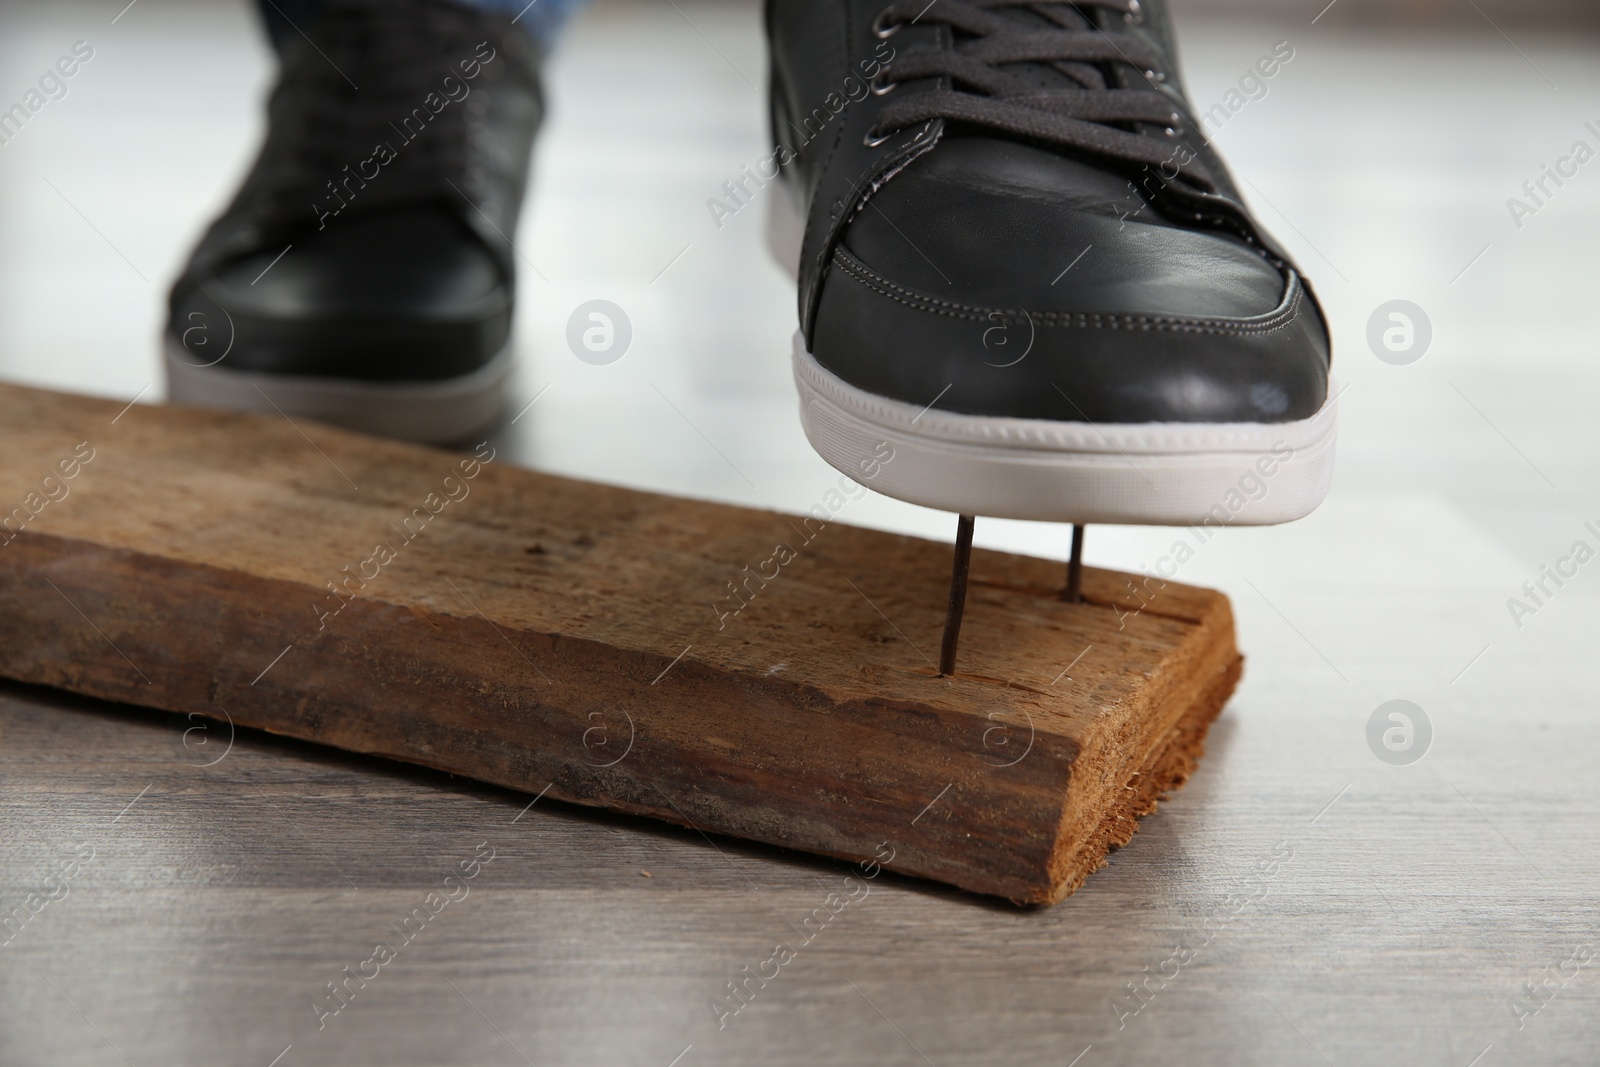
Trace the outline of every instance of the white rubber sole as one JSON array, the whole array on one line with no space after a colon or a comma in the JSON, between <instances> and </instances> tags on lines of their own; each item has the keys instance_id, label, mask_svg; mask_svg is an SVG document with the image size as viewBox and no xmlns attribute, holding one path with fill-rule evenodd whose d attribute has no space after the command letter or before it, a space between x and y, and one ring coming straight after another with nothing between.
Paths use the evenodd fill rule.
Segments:
<instances>
[{"instance_id":1,"label":"white rubber sole","mask_svg":"<svg viewBox=\"0 0 1600 1067\"><path fill-rule=\"evenodd\" d=\"M1043 521L1145 525L1271 525L1309 515L1328 494L1333 472L1337 398L1332 395L1317 415L1301 421L1275 424L1099 424L981 416L923 408L864 392L827 371L813 358L797 332L793 360L803 425L810 443L830 465L877 492L912 503L962 514Z\"/></svg>"},{"instance_id":2,"label":"white rubber sole","mask_svg":"<svg viewBox=\"0 0 1600 1067\"><path fill-rule=\"evenodd\" d=\"M487 429L501 416L514 361L509 344L484 366L467 375L441 381L384 383L239 371L213 366L196 366L175 349L172 337L163 344L169 399L176 403L304 417L375 435L430 444L455 444Z\"/></svg>"}]
</instances>

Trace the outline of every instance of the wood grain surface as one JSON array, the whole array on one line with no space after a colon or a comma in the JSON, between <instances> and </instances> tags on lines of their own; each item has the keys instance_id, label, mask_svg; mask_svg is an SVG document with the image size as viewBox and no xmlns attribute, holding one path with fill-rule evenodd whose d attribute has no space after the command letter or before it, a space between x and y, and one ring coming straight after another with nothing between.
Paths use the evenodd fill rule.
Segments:
<instances>
[{"instance_id":1,"label":"wood grain surface","mask_svg":"<svg viewBox=\"0 0 1600 1067\"><path fill-rule=\"evenodd\" d=\"M1229 605L1218 593L1092 570L1082 604L1061 601L1059 564L988 552L977 555L961 671L941 678L906 633L938 630L948 546L839 525L826 507L793 517L635 492L495 465L490 445L466 457L277 418L140 406L0 385L0 498L23 502L0 520L0 673L17 680L229 722L459 773L502 786L895 869L1029 904L1058 902L1135 833L1135 820L1187 777L1240 672ZM838 498L866 491L841 479Z\"/></svg>"}]
</instances>

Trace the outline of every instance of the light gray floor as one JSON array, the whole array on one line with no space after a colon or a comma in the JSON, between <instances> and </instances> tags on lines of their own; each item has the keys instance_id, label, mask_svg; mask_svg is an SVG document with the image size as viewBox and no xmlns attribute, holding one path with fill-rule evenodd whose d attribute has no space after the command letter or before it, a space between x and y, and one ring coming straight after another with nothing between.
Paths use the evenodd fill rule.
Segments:
<instances>
[{"instance_id":1,"label":"light gray floor","mask_svg":"<svg viewBox=\"0 0 1600 1067\"><path fill-rule=\"evenodd\" d=\"M9 1064L569 1064L1338 1064L1595 1064L1600 1001L1600 947L1595 654L1600 563L1586 565L1518 627L1506 602L1580 539L1600 550L1600 484L1595 307L1600 161L1589 163L1518 230L1505 201L1581 138L1600 148L1600 70L1593 41L1525 36L1359 35L1294 4L1282 25L1193 23L1184 35L1192 93L1204 111L1280 40L1296 58L1217 135L1265 219L1303 260L1333 315L1343 420L1339 475L1327 505L1299 525L1219 535L1179 575L1233 596L1248 670L1196 777L1077 895L1053 910L1021 912L889 877L835 919L723 1030L709 1006L747 963L754 970L844 874L836 865L542 803L457 781L252 736L205 769L227 739L187 723L10 687L0 694L0 911L21 903L76 846L93 847L68 889L0 950L0 1063ZM502 438L516 458L539 469L720 500L801 510L834 480L801 436L787 367L793 290L762 252L758 206L715 228L704 201L763 152L763 50L754 6L606 2L580 19L550 73L554 105L523 230L520 397L540 399ZM269 58L242 6L141 0L113 23L122 2L11 8L0 13L0 102L9 103L77 39L96 49L62 100L50 102L0 154L0 378L130 399L159 400L156 347L165 287L257 141ZM309 1004L483 840L497 851L472 888L319 1032ZM620 363L589 367L565 348L567 315L593 297L623 306L636 338ZM1434 342L1414 365L1380 363L1365 340L1369 315L1394 298L1425 308ZM1392 698L1423 707L1434 735L1420 763L1389 766L1368 746L1368 719ZM1162 557L1175 531L1093 528L1090 561L1135 570ZM851 521L948 539L952 517L873 497L852 506ZM979 543L1061 557L1067 532L1058 527L984 520Z\"/></svg>"}]
</instances>

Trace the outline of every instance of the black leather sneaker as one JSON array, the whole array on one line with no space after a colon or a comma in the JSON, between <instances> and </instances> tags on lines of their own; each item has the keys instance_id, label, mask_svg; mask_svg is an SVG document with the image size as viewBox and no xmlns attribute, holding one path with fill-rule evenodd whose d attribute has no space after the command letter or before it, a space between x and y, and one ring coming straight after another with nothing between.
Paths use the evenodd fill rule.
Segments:
<instances>
[{"instance_id":1,"label":"black leather sneaker","mask_svg":"<svg viewBox=\"0 0 1600 1067\"><path fill-rule=\"evenodd\" d=\"M508 17L441 0L336 0L316 22L286 40L280 79L270 99L267 142L234 202L208 230L172 291L165 348L170 398L175 401L304 415L376 434L447 443L470 435L498 417L511 362L509 347L515 277L512 243L526 181L531 148L543 112L536 47Z\"/></svg>"},{"instance_id":2,"label":"black leather sneaker","mask_svg":"<svg viewBox=\"0 0 1600 1067\"><path fill-rule=\"evenodd\" d=\"M1220 159L1208 145L1179 82L1170 26L1162 0L896 0L767 0L773 121L786 196L774 196L773 240L799 277L801 326L793 357L806 433L826 461L893 497L959 513L1041 520L1154 524L1280 522L1303 516L1323 500L1331 481L1335 414L1329 386L1330 346L1324 317L1299 270L1249 213Z\"/></svg>"}]
</instances>

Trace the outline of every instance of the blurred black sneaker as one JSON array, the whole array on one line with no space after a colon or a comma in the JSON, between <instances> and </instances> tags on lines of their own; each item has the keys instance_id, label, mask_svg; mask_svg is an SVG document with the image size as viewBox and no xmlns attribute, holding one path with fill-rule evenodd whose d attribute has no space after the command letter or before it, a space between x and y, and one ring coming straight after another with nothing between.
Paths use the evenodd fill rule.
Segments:
<instances>
[{"instance_id":1,"label":"blurred black sneaker","mask_svg":"<svg viewBox=\"0 0 1600 1067\"><path fill-rule=\"evenodd\" d=\"M773 119L787 196L773 196L775 210L797 207L794 220L775 219L771 233L799 274L801 327L793 354L806 433L827 462L893 497L960 513L1042 520L1158 524L1279 522L1303 516L1324 499L1332 476L1335 411L1329 388L1330 344L1323 314L1296 267L1250 214L1179 85L1172 34L1163 0L914 0L874 5L835 0L768 0Z\"/></svg>"},{"instance_id":2,"label":"blurred black sneaker","mask_svg":"<svg viewBox=\"0 0 1600 1067\"><path fill-rule=\"evenodd\" d=\"M509 346L515 286L513 236L523 196L532 145L543 111L536 47L509 17L442 0L336 0L315 23L286 38L280 79L270 99L267 141L234 202L209 229L172 291L165 347L169 395L174 401L306 416L377 434L429 442L454 442L496 420L511 365Z\"/></svg>"}]
</instances>

